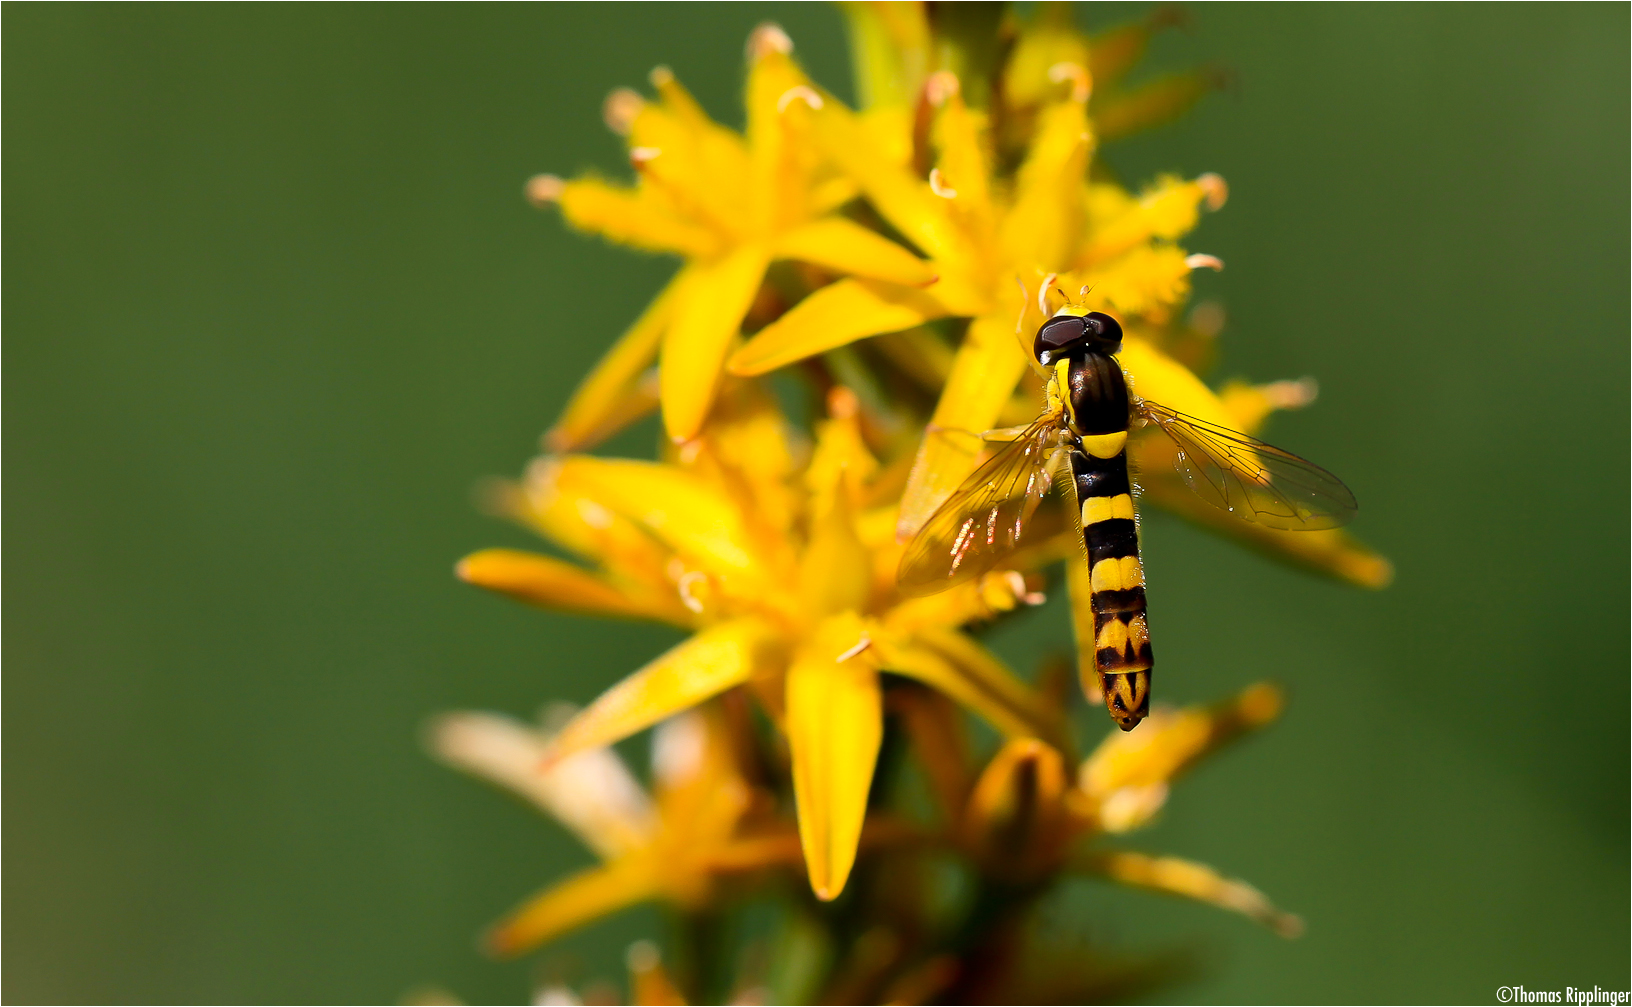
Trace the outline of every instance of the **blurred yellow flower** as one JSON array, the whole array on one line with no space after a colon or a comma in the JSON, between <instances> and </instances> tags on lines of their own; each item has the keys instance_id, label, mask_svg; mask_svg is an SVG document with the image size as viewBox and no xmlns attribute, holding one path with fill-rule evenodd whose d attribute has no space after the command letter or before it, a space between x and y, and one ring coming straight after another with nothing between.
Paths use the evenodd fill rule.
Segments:
<instances>
[{"instance_id":1,"label":"blurred yellow flower","mask_svg":"<svg viewBox=\"0 0 1632 1007\"><path fill-rule=\"evenodd\" d=\"M765 803L744 778L725 731L704 712L690 712L667 721L654 737L653 772L656 794L650 797L616 755L604 748L582 751L540 770L555 732L536 729L493 714L465 713L446 715L433 724L431 744L442 760L517 792L562 822L604 861L542 891L490 931L486 944L493 953L508 956L524 951L594 918L641 901L662 898L684 907L705 903L720 878L776 864L798 863L797 837L766 815Z\"/></svg>"},{"instance_id":2,"label":"blurred yellow flower","mask_svg":"<svg viewBox=\"0 0 1632 1007\"><path fill-rule=\"evenodd\" d=\"M1071 778L1061 752L1036 739L1011 739L995 754L971 788L960 824L962 843L989 876L1013 885L1033 885L1062 870L1101 875L1122 883L1194 899L1244 914L1289 938L1301 932L1301 920L1275 909L1264 896L1243 882L1225 878L1207 866L1179 858L1082 848L1094 836L1130 832L1150 822L1167 800L1170 783L1189 766L1247 730L1263 726L1279 715L1283 700L1277 688L1260 683L1216 707L1158 708L1136 733L1111 732Z\"/></svg>"}]
</instances>

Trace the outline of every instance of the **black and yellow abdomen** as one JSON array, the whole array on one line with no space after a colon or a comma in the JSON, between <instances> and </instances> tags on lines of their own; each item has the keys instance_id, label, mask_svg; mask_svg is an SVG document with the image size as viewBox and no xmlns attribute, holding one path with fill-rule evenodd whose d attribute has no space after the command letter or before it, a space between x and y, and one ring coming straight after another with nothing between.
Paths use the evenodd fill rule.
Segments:
<instances>
[{"instance_id":1,"label":"black and yellow abdomen","mask_svg":"<svg viewBox=\"0 0 1632 1007\"><path fill-rule=\"evenodd\" d=\"M1069 456L1080 515L1092 597L1095 663L1108 712L1122 730L1132 730L1148 713L1152 663L1152 654L1147 625L1144 576L1138 548L1138 533L1125 448L1130 414L1126 384L1119 363L1109 355L1091 351L1056 362L1056 374L1072 439Z\"/></svg>"}]
</instances>

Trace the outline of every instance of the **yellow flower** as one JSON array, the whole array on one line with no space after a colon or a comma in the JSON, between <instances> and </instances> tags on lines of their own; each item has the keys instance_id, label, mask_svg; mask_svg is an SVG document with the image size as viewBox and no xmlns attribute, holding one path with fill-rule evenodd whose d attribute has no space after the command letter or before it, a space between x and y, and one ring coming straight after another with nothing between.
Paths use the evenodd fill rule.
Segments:
<instances>
[{"instance_id":1,"label":"yellow flower","mask_svg":"<svg viewBox=\"0 0 1632 1007\"><path fill-rule=\"evenodd\" d=\"M1005 82L1033 126L1013 175L1002 173L988 113L965 104L958 78L943 70L929 76L920 89L931 116L919 159L931 167L918 172L911 143L889 142L888 128L911 128L902 103L916 96L911 88L874 87L879 105L860 117L833 100L794 110L822 151L845 171L884 219L930 256L940 279L923 289L862 277L842 280L817 291L758 333L727 364L735 374L756 375L862 338L907 330L939 318L969 318L966 336L941 377L944 384L901 503L897 535L909 537L977 464L978 441L934 435L937 430L983 431L997 425L1027 369L1030 335L1046 316L1037 293L1047 273L1069 291L1086 290L1084 305L1117 314L1127 334L1121 359L1139 394L1222 426L1256 428L1269 408L1303 405L1312 397L1268 399L1266 409L1238 411L1162 348L1188 292L1191 270L1223 267L1213 256L1188 254L1174 243L1196 225L1200 207L1221 208L1228 192L1219 176L1163 177L1136 197L1110 182L1091 181L1088 170L1098 140L1088 114L1094 46L1046 9L1021 31ZM1381 586L1392 576L1387 563L1340 532L1290 533L1215 520L1179 483L1149 437L1134 453L1151 456L1144 471L1161 473L1150 499L1261 546L1367 586ZM854 5L852 21L897 41L897 67L878 76L897 81L929 58L909 51L930 37L920 5ZM1111 75L1119 78L1142 41L1138 31L1099 49ZM1041 399L1033 377L1005 419L1022 422Z\"/></svg>"},{"instance_id":2,"label":"yellow flower","mask_svg":"<svg viewBox=\"0 0 1632 1007\"><path fill-rule=\"evenodd\" d=\"M543 890L492 929L485 943L495 955L517 954L599 916L641 901L660 899L685 907L707 903L721 879L765 867L798 863L797 836L767 813L768 799L746 780L717 710L686 712L662 724L653 741L654 796L649 796L614 753L604 748L584 750L540 770L556 735L494 714L464 713L446 715L432 724L431 745L442 760L514 791L561 821L601 858L602 862Z\"/></svg>"},{"instance_id":3,"label":"yellow flower","mask_svg":"<svg viewBox=\"0 0 1632 1007\"><path fill-rule=\"evenodd\" d=\"M1047 64L1035 57L1010 63L1009 86L1034 99L1033 128L1013 173L1001 171L988 111L966 104L960 79L944 69L928 77L921 90L931 119L920 149L878 138L888 124L909 122L901 109L885 106L860 117L828 97L817 107L790 109L825 155L844 170L886 222L930 256L939 279L925 288L856 277L823 287L755 335L727 364L735 374L756 375L862 338L907 330L941 318L969 319L967 332L947 372L930 427L978 432L994 427L1027 369L1029 336L1046 316L1035 295L1045 274L1060 274L1071 289L1092 283L1087 305L1116 313L1130 333L1124 358L1143 392L1203 418L1227 420L1211 391L1155 347L1148 333L1169 321L1188 293L1188 272L1215 259L1189 256L1173 242L1194 226L1200 205L1222 206L1226 190L1218 177L1164 178L1136 199L1110 183L1088 183L1097 141L1087 112L1092 85L1083 44L1055 54L1078 57ZM974 466L979 445L973 441L931 436L925 438L903 499L897 533L909 536ZM1030 57L1038 48L1035 39L1075 38L1041 22L1021 35L1016 53ZM897 21L924 16L920 7L891 8ZM1028 399L1038 402L1034 382Z\"/></svg>"},{"instance_id":4,"label":"yellow flower","mask_svg":"<svg viewBox=\"0 0 1632 1007\"><path fill-rule=\"evenodd\" d=\"M747 686L787 737L801 842L812 888L824 900L840 894L855 859L882 731L881 669L917 679L951 696L1007 735L1061 739L1060 715L959 626L1040 599L1012 569L932 597L902 601L893 587L900 550L894 541L889 481L863 443L854 395L836 388L813 447L801 452L774 403L752 384L728 387L708 428L663 463L575 456L547 459L508 498L512 512L600 568L592 570L542 556L507 551L477 553L460 564L464 579L531 601L609 615L655 617L695 631L694 635L608 691L568 723L552 743L555 760L610 744L734 687Z\"/></svg>"},{"instance_id":5,"label":"yellow flower","mask_svg":"<svg viewBox=\"0 0 1632 1007\"><path fill-rule=\"evenodd\" d=\"M1028 349L1054 283L1120 318L1126 335L1120 359L1137 393L1212 423L1255 432L1271 412L1311 402L1312 380L1210 387L1199 378L1223 321L1215 305L1186 311L1192 271L1223 264L1179 244L1228 194L1221 178L1165 176L1133 193L1093 167L1100 140L1174 115L1212 84L1205 71L1123 86L1158 18L1089 39L1051 4L1022 25L998 24L995 5L848 4L864 107L852 111L803 75L781 30L763 25L750 38L744 133L711 122L667 70L653 71L654 102L623 90L607 99L606 121L627 138L636 184L535 177L529 191L580 229L685 260L672 281L580 386L522 479L497 493L498 506L572 557L487 549L460 561L462 579L529 603L590 615L660 621L690 634L560 725L541 731L489 715L459 714L439 722L433 740L443 759L520 792L580 835L602 862L540 892L492 930L490 948L512 954L635 901L660 900L689 909L715 905L751 872L802 867L818 900L837 898L870 843L901 859L953 853L1009 908L1021 908L1064 873L1088 873L1229 908L1290 936L1300 925L1249 886L1190 861L1096 845L1151 821L1179 773L1227 740L1278 715L1280 692L1260 684L1218 707L1155 711L1136 733L1110 735L1074 772L1060 676L1033 687L1017 677L965 627L1041 601L1042 567L1064 558L1079 639L1092 648L1092 617L1079 533L1047 513L1004 568L926 598L903 598L895 580L904 542L977 464L981 431L1032 419L1043 395ZM823 994L842 1002L913 1001L981 988L966 936L941 940L921 906L918 948L880 923L856 938ZM1339 531L1288 533L1235 521L1196 498L1177 476L1167 440L1141 435L1129 443L1149 501L1308 567L1374 588L1391 575L1386 561ZM945 814L938 829L912 825L874 805L888 707ZM792 427L761 377L810 357L825 410L808 436ZM596 457L582 451L656 407L667 431L657 461ZM653 792L641 788L606 746L655 726ZM642 1002L680 1002L680 991L652 954L640 953L629 962ZM1004 739L982 769L970 758L959 706L988 722ZM750 697L770 726L756 735Z\"/></svg>"},{"instance_id":6,"label":"yellow flower","mask_svg":"<svg viewBox=\"0 0 1632 1007\"><path fill-rule=\"evenodd\" d=\"M528 190L536 203L556 203L574 226L638 248L681 255L687 262L653 304L590 375L547 438L552 450L570 450L590 445L651 406L651 393L640 377L655 359L661 361L657 390L666 429L673 439L686 442L699 432L713 401L724 361L774 259L794 260L838 274L871 278L911 287L934 280L932 269L906 249L833 211L854 197L856 188L816 154L802 118L786 114L790 106L822 102L790 55L792 45L780 29L767 24L750 38L746 136L712 122L668 70L659 67L651 76L659 101L649 103L631 91L616 91L607 101L606 120L626 138L639 181L632 189L590 176L565 182L551 175L535 177Z\"/></svg>"},{"instance_id":7,"label":"yellow flower","mask_svg":"<svg viewBox=\"0 0 1632 1007\"><path fill-rule=\"evenodd\" d=\"M1280 911L1247 883L1223 877L1207 866L1179 858L1078 847L1098 835L1127 833L1148 823L1166 802L1173 779L1201 758L1247 730L1262 726L1278 716L1283 698L1275 687L1259 683L1219 706L1155 710L1136 733L1112 732L1070 778L1061 752L1036 739L1012 739L997 752L970 789L959 825L963 844L989 877L1014 886L1034 885L1063 870L1103 876L1124 884L1190 898L1241 913L1290 938L1301 932L1301 920Z\"/></svg>"}]
</instances>

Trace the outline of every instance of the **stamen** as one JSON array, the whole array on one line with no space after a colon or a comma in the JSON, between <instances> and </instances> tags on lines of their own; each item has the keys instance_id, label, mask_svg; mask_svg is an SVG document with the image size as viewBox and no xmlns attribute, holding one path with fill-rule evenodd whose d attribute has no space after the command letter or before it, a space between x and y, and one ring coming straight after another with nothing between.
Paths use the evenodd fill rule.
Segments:
<instances>
[{"instance_id":1,"label":"stamen","mask_svg":"<svg viewBox=\"0 0 1632 1007\"><path fill-rule=\"evenodd\" d=\"M1046 275L1039 288L1038 297L1038 306L1040 311L1045 317L1050 315L1046 300L1046 296L1056 279L1058 274L1050 272Z\"/></svg>"},{"instance_id":2,"label":"stamen","mask_svg":"<svg viewBox=\"0 0 1632 1007\"><path fill-rule=\"evenodd\" d=\"M1204 192L1208 209L1214 211L1220 210L1228 199L1228 186L1224 179L1218 174L1209 172L1198 177L1195 182Z\"/></svg>"},{"instance_id":3,"label":"stamen","mask_svg":"<svg viewBox=\"0 0 1632 1007\"><path fill-rule=\"evenodd\" d=\"M1199 253L1188 256L1185 260L1186 267L1192 270L1203 268L1209 268L1220 272L1224 267L1223 261L1212 255Z\"/></svg>"},{"instance_id":4,"label":"stamen","mask_svg":"<svg viewBox=\"0 0 1632 1007\"><path fill-rule=\"evenodd\" d=\"M938 197L950 200L956 198L958 194L956 190L945 183L944 178L938 168L931 168L928 178L928 183L933 193Z\"/></svg>"},{"instance_id":5,"label":"stamen","mask_svg":"<svg viewBox=\"0 0 1632 1007\"><path fill-rule=\"evenodd\" d=\"M835 663L843 663L869 649L872 644L870 637L864 632L856 644L836 657Z\"/></svg>"},{"instance_id":6,"label":"stamen","mask_svg":"<svg viewBox=\"0 0 1632 1007\"><path fill-rule=\"evenodd\" d=\"M651 70L647 78L654 88L661 89L672 83L674 79L674 75L670 67L659 65Z\"/></svg>"},{"instance_id":7,"label":"stamen","mask_svg":"<svg viewBox=\"0 0 1632 1007\"><path fill-rule=\"evenodd\" d=\"M925 99L933 106L939 107L952 97L958 94L961 88L959 80L955 74L946 70L942 70L930 75L924 86Z\"/></svg>"},{"instance_id":8,"label":"stamen","mask_svg":"<svg viewBox=\"0 0 1632 1007\"><path fill-rule=\"evenodd\" d=\"M778 113L783 113L793 100L802 100L810 109L821 109L825 103L819 94L809 87L804 85L798 85L787 90L779 97L777 105Z\"/></svg>"},{"instance_id":9,"label":"stamen","mask_svg":"<svg viewBox=\"0 0 1632 1007\"><path fill-rule=\"evenodd\" d=\"M661 148L651 147L634 147L629 150L629 158L633 166L638 169L642 168L648 163L661 155Z\"/></svg>"},{"instance_id":10,"label":"stamen","mask_svg":"<svg viewBox=\"0 0 1632 1007\"><path fill-rule=\"evenodd\" d=\"M787 54L793 50L793 43L781 27L773 22L764 22L755 28L748 38L747 53L751 61L757 61L773 53Z\"/></svg>"},{"instance_id":11,"label":"stamen","mask_svg":"<svg viewBox=\"0 0 1632 1007\"><path fill-rule=\"evenodd\" d=\"M551 174L538 174L528 180L525 189L526 197L530 203L536 207L542 208L558 202L564 190L565 184L561 177Z\"/></svg>"},{"instance_id":12,"label":"stamen","mask_svg":"<svg viewBox=\"0 0 1632 1007\"><path fill-rule=\"evenodd\" d=\"M627 136L631 131L634 121L646 104L645 99L629 88L620 87L610 92L604 101L602 110L603 120L611 131L620 136Z\"/></svg>"},{"instance_id":13,"label":"stamen","mask_svg":"<svg viewBox=\"0 0 1632 1007\"><path fill-rule=\"evenodd\" d=\"M1080 64L1072 62L1061 62L1053 65L1048 72L1049 80L1057 83L1069 80L1072 84L1071 100L1080 103L1087 102L1091 92L1091 78L1086 68Z\"/></svg>"},{"instance_id":14,"label":"stamen","mask_svg":"<svg viewBox=\"0 0 1632 1007\"><path fill-rule=\"evenodd\" d=\"M693 593L693 587L700 582L706 582L707 575L699 571L689 571L679 578L676 586L683 605L693 613L700 614L704 611L704 602Z\"/></svg>"}]
</instances>

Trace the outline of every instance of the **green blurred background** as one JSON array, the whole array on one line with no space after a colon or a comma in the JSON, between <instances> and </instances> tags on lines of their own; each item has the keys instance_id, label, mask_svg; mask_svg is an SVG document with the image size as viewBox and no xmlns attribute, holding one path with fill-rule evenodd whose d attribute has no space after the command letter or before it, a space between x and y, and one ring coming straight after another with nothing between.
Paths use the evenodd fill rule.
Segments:
<instances>
[{"instance_id":1,"label":"green blurred background","mask_svg":"<svg viewBox=\"0 0 1632 1007\"><path fill-rule=\"evenodd\" d=\"M523 998L538 962L491 965L473 950L476 931L526 893L589 858L559 827L424 757L416 733L433 710L479 706L525 715L550 698L585 700L667 644L668 632L536 613L454 583L451 562L469 549L526 540L474 511L468 491L482 475L518 471L577 379L673 267L574 235L520 198L530 173L620 167L620 147L599 122L602 95L668 63L718 117L738 123L742 43L757 20L779 19L816 77L850 94L840 15L827 6L11 6L4 8L5 360L4 999L23 1001L383 1002L435 983L477 1002ZM1178 125L1113 147L1107 157L1131 181L1165 170L1222 172L1233 197L1189 242L1230 265L1201 288L1230 307L1222 375L1320 376L1318 406L1277 420L1271 436L1344 475L1363 501L1357 531L1396 560L1397 583L1375 595L1289 571L1157 514L1145 526L1168 700L1199 701L1273 675L1294 695L1284 723L1188 779L1142 847L1196 857L1251 880L1310 923L1305 938L1288 943L1213 910L1082 882L1052 902L1050 919L1126 948L1181 942L1204 949L1208 974L1169 995L1204 1001L1492 1001L1497 985L1628 987L1628 7L1488 6L1202 6L1156 46L1147 68L1223 62L1236 82ZM553 959L573 976L616 975L623 945L661 922L637 910L562 942ZM997 633L997 645L1023 667L1068 638L1064 613L1052 604ZM1112 5L1082 13L1099 26L1147 9Z\"/></svg>"}]
</instances>

